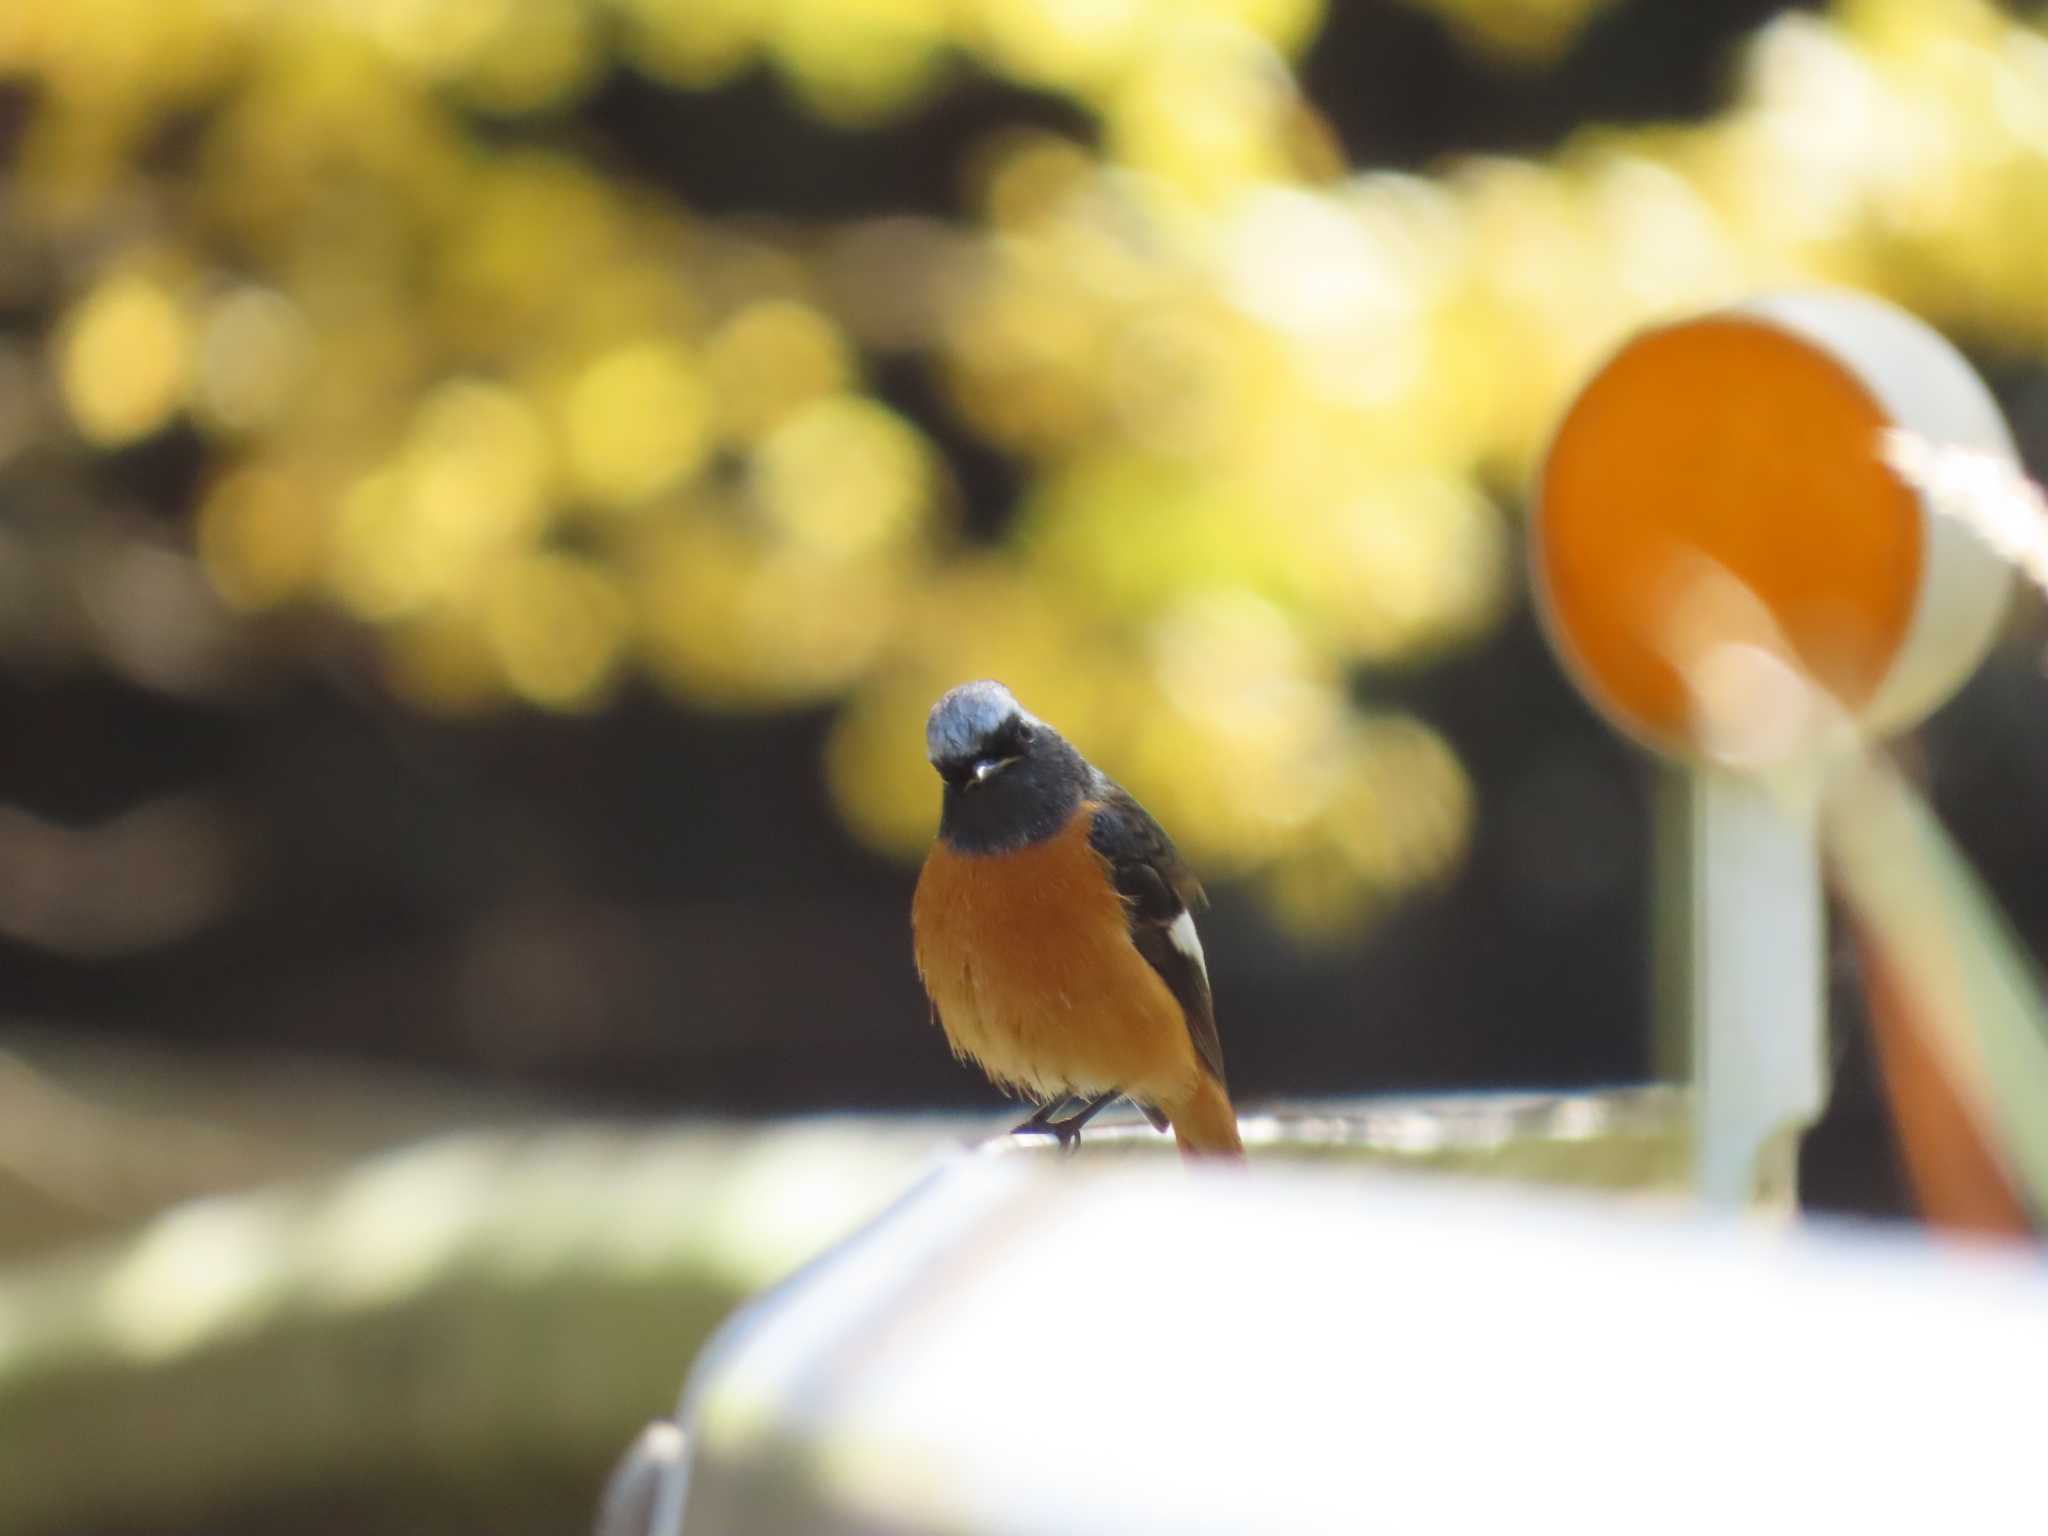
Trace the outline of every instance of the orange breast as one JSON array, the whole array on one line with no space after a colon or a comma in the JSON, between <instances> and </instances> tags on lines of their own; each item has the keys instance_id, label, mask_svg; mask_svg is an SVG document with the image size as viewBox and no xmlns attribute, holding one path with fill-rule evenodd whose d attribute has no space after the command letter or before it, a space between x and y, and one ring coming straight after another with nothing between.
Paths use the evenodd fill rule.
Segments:
<instances>
[{"instance_id":1,"label":"orange breast","mask_svg":"<svg viewBox=\"0 0 2048 1536\"><path fill-rule=\"evenodd\" d=\"M1016 852L968 856L936 842L927 860L913 902L913 935L918 968L956 1054L974 1059L999 1084L1041 1099L1067 1092L1090 1094L1117 1088L1153 1103L1178 1103L1190 1090L1199 1069L1178 1001L1129 941L1124 905L1111 883L1106 863L1088 842L1092 804L1050 840Z\"/></svg>"}]
</instances>

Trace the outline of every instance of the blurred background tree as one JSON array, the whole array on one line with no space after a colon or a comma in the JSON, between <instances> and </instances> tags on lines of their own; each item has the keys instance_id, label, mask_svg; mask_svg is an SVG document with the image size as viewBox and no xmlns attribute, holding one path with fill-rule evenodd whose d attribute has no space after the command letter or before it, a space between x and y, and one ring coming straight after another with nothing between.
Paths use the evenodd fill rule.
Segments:
<instances>
[{"instance_id":1,"label":"blurred background tree","mask_svg":"<svg viewBox=\"0 0 2048 1536\"><path fill-rule=\"evenodd\" d=\"M0 1002L31 1065L86 1041L153 1042L215 1086L136 1138L168 1184L219 1185L238 1158L291 1172L304 1103L263 1104L254 1142L209 1129L252 1057L310 1052L441 1069L562 1104L665 1111L990 1103L932 1032L907 957L908 886L937 811L920 721L945 685L998 674L1151 804L1211 881L1219 909L1205 927L1239 1097L1640 1078L1647 1071L1649 774L1570 695L1537 639L1518 575L1520 496L1545 433L1592 362L1637 325L1787 281L1854 283L1922 312L1974 351L2040 473L2048 447L2048 27L2042 7L1963 0L612 0L18 0L0 7ZM2045 934L2048 737L2034 656L2011 642L1917 748L1935 795L2032 942ZM22 1069L0 1076L0 1175L90 1212L102 1121ZM1845 1032L1846 1080L1807 1184L1823 1203L1895 1208L1885 1137ZM438 1113L384 1099L408 1133Z\"/></svg>"},{"instance_id":2,"label":"blurred background tree","mask_svg":"<svg viewBox=\"0 0 2048 1536\"><path fill-rule=\"evenodd\" d=\"M264 8L213 0L15 6L0 27L7 177L0 213L0 642L9 663L12 867L0 912L30 1010L168 1030L609 1068L650 1049L676 1063L769 1049L763 1020L822 1015L790 982L869 980L834 1032L837 1079L794 1096L870 1098L869 1049L926 1057L894 919L815 927L781 909L821 866L873 880L819 818L808 780L822 766L836 825L884 855L914 856L934 814L916 727L932 696L961 677L997 673L1132 783L1209 871L1294 937L1348 945L1405 893L1453 879L1472 845L1486 742L1459 740L1458 699L1526 725L1525 682L1452 681L1516 609L1514 498L1564 397L1600 352L1643 321L1786 280L1846 280L1889 293L2026 370L2048 333L2032 238L2048 226L2048 47L2037 24L1982 3L1646 8L1535 0L1325 8L1316 0L863 0L862 4L430 0ZM1549 824L1611 797L1582 740L1520 787L1534 905L1626 883L1627 812L1566 834ZM681 879L725 963L704 976L647 911ZM1362 1027L1420 1030L1424 1013L1354 996ZM737 769L762 803L731 805ZM684 1095L718 1101L715 1069Z\"/></svg>"},{"instance_id":3,"label":"blurred background tree","mask_svg":"<svg viewBox=\"0 0 2048 1536\"><path fill-rule=\"evenodd\" d=\"M229 0L96 0L8 7L0 31L0 579L0 975L20 1015L203 1044L274 1043L409 1058L674 1105L871 1103L969 1096L929 1034L904 955L901 896L935 813L917 728L943 686L996 673L1134 786L1223 890L1219 967L1236 1071L1252 1092L1641 1073L1642 775L1569 701L1533 642L1515 565L1517 498L1547 428L1590 363L1636 325L1770 283L1849 281L1908 303L1977 348L2037 443L2048 304L2035 259L2048 224L2048 45L2038 15L1973 0L1663 6L1561 0L1103 0L401 0L266 7Z\"/></svg>"}]
</instances>

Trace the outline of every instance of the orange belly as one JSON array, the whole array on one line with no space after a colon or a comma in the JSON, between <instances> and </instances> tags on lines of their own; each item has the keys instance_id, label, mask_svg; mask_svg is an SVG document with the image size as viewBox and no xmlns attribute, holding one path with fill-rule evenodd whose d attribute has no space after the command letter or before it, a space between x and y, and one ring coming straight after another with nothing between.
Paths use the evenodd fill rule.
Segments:
<instances>
[{"instance_id":1,"label":"orange belly","mask_svg":"<svg viewBox=\"0 0 2048 1536\"><path fill-rule=\"evenodd\" d=\"M1179 1105L1197 1085L1198 1063L1180 1006L1166 985L1130 942L1125 909L1088 837L1094 807L1085 805L1059 834L1022 851L968 856L936 842L921 874L912 911L916 963L955 1053L976 1061L997 1084L1043 1101L1068 1092L1090 1095L1117 1089L1154 1105Z\"/></svg>"}]
</instances>

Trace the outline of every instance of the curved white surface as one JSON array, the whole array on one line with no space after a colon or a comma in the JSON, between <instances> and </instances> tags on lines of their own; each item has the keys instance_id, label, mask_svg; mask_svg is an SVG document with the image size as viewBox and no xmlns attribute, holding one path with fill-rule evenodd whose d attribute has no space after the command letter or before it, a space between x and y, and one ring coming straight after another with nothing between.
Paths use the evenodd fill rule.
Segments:
<instances>
[{"instance_id":1,"label":"curved white surface","mask_svg":"<svg viewBox=\"0 0 2048 1536\"><path fill-rule=\"evenodd\" d=\"M2016 451L2005 419L1986 385L1964 357L1932 327L1887 302L1853 291L1812 289L1759 296L1732 311L1761 319L1820 346L1859 378L1894 422L1937 444L1972 448L2016 463ZM1941 515L1919 496L1925 543L1918 607L1900 653L1865 715L1865 725L1880 733L1910 728L1957 689L1987 652L2011 599L2012 569L1983 539L1952 517Z\"/></svg>"},{"instance_id":2,"label":"curved white surface","mask_svg":"<svg viewBox=\"0 0 2048 1536\"><path fill-rule=\"evenodd\" d=\"M2034 1263L1845 1230L1786 1230L1619 1213L1607 1206L1477 1192L1450 1182L1270 1168L1196 1175L1173 1168L1096 1172L995 1159L963 1162L839 1255L750 1312L693 1380L687 1536L1176 1533L1567 1529L1578 1532L2038 1529L2038 1386L2048 1368L2048 1279Z\"/></svg>"}]
</instances>

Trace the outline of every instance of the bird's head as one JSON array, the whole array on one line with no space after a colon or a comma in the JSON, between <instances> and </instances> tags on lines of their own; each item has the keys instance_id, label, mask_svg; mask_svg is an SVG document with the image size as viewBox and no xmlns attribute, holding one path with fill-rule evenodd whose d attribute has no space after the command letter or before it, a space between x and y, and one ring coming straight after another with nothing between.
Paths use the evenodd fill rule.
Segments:
<instances>
[{"instance_id":1,"label":"bird's head","mask_svg":"<svg viewBox=\"0 0 2048 1536\"><path fill-rule=\"evenodd\" d=\"M1005 686L990 679L964 684L945 693L933 708L927 721L927 756L946 784L966 790L983 786L1002 772L1026 758L1046 727L1023 708Z\"/></svg>"},{"instance_id":2,"label":"bird's head","mask_svg":"<svg viewBox=\"0 0 2048 1536\"><path fill-rule=\"evenodd\" d=\"M1090 772L1084 760L1056 731L1023 708L1005 686L989 679L964 684L945 693L933 708L927 722L927 755L945 785L940 834L965 851L986 851L1026 845L1058 832L1083 798Z\"/></svg>"}]
</instances>

